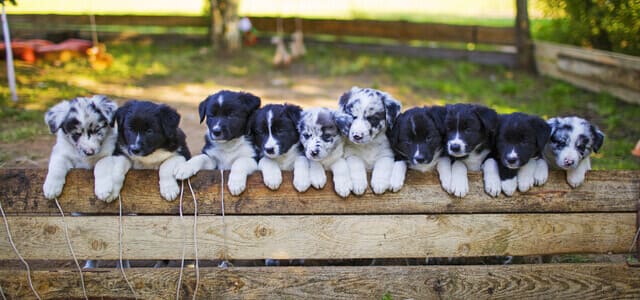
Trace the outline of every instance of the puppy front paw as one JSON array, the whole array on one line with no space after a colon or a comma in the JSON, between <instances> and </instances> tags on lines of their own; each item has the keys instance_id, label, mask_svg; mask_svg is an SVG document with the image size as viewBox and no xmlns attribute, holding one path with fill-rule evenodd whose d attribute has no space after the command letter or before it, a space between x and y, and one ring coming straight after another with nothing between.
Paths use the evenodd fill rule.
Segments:
<instances>
[{"instance_id":1,"label":"puppy front paw","mask_svg":"<svg viewBox=\"0 0 640 300\"><path fill-rule=\"evenodd\" d=\"M228 182L228 187L231 194L235 196L239 195L245 190L246 186L246 176L230 176Z\"/></svg>"},{"instance_id":2,"label":"puppy front paw","mask_svg":"<svg viewBox=\"0 0 640 300\"><path fill-rule=\"evenodd\" d=\"M280 186L282 182L282 176L280 170L263 170L262 174L264 183L269 189L273 190L277 190Z\"/></svg>"},{"instance_id":3,"label":"puppy front paw","mask_svg":"<svg viewBox=\"0 0 640 300\"><path fill-rule=\"evenodd\" d=\"M335 177L334 182L334 189L337 194L341 197L345 198L349 196L351 192L352 188L352 183L349 177L345 178Z\"/></svg>"},{"instance_id":4,"label":"puppy front paw","mask_svg":"<svg viewBox=\"0 0 640 300\"><path fill-rule=\"evenodd\" d=\"M65 183L65 179L51 178L47 177L43 186L43 190L44 196L48 199L52 199L60 195L61 194Z\"/></svg>"},{"instance_id":5,"label":"puppy front paw","mask_svg":"<svg viewBox=\"0 0 640 300\"><path fill-rule=\"evenodd\" d=\"M573 188L577 188L578 187L584 182L585 178L585 173L581 172L567 172L567 181L569 185Z\"/></svg>"},{"instance_id":6,"label":"puppy front paw","mask_svg":"<svg viewBox=\"0 0 640 300\"><path fill-rule=\"evenodd\" d=\"M524 192L528 191L531 187L533 187L535 180L534 181L534 176L530 176L530 174L526 173L528 174L523 174L523 176L517 176L518 185L518 189L520 192Z\"/></svg>"},{"instance_id":7,"label":"puppy front paw","mask_svg":"<svg viewBox=\"0 0 640 300\"><path fill-rule=\"evenodd\" d=\"M456 196L457 197L465 197L469 190L468 184L468 180L467 176L458 176L451 179L451 188L450 193Z\"/></svg>"},{"instance_id":8,"label":"puppy front paw","mask_svg":"<svg viewBox=\"0 0 640 300\"><path fill-rule=\"evenodd\" d=\"M294 176L293 183L295 189L299 192L304 192L311 186L311 182L309 176Z\"/></svg>"},{"instance_id":9,"label":"puppy front paw","mask_svg":"<svg viewBox=\"0 0 640 300\"><path fill-rule=\"evenodd\" d=\"M504 194L508 196L512 196L516 190L518 186L518 181L517 177L514 177L514 178L502 181L501 182L501 187Z\"/></svg>"},{"instance_id":10,"label":"puppy front paw","mask_svg":"<svg viewBox=\"0 0 640 300\"><path fill-rule=\"evenodd\" d=\"M534 174L534 185L536 186L540 186L546 183L546 182L548 178L548 166L547 164L544 160L540 159L542 160L538 160Z\"/></svg>"},{"instance_id":11,"label":"puppy front paw","mask_svg":"<svg viewBox=\"0 0 640 300\"><path fill-rule=\"evenodd\" d=\"M168 201L172 201L176 199L180 192L180 188L176 181L174 180L166 180L164 181L160 181L160 193L163 198Z\"/></svg>"},{"instance_id":12,"label":"puppy front paw","mask_svg":"<svg viewBox=\"0 0 640 300\"><path fill-rule=\"evenodd\" d=\"M174 177L178 180L182 180L187 179L195 175L199 170L199 169L196 164L190 161L187 161L177 166L174 171Z\"/></svg>"},{"instance_id":13,"label":"puppy front paw","mask_svg":"<svg viewBox=\"0 0 640 300\"><path fill-rule=\"evenodd\" d=\"M485 192L489 195L493 197L497 197L500 193L501 191L501 183L499 177L495 176L485 176L484 179L484 184Z\"/></svg>"},{"instance_id":14,"label":"puppy front paw","mask_svg":"<svg viewBox=\"0 0 640 300\"><path fill-rule=\"evenodd\" d=\"M366 191L367 185L367 180L366 175L364 176L360 176L357 178L351 178L352 180L352 192L357 195L362 195Z\"/></svg>"},{"instance_id":15,"label":"puppy front paw","mask_svg":"<svg viewBox=\"0 0 640 300\"><path fill-rule=\"evenodd\" d=\"M376 176L371 179L371 187L374 193L377 194L383 194L390 186L389 178L381 176Z\"/></svg>"},{"instance_id":16,"label":"puppy front paw","mask_svg":"<svg viewBox=\"0 0 640 300\"><path fill-rule=\"evenodd\" d=\"M111 180L102 178L103 179L97 178L96 177L94 191L97 198L108 203L112 201L114 199L112 196L113 186L111 182Z\"/></svg>"},{"instance_id":17,"label":"puppy front paw","mask_svg":"<svg viewBox=\"0 0 640 300\"><path fill-rule=\"evenodd\" d=\"M404 184L405 178L404 174L397 174L395 173L391 176L390 180L390 184L389 189L393 192L397 192L402 189L402 188Z\"/></svg>"},{"instance_id":18,"label":"puppy front paw","mask_svg":"<svg viewBox=\"0 0 640 300\"><path fill-rule=\"evenodd\" d=\"M314 171L310 172L310 183L314 188L319 189L323 188L325 186L327 178L326 179L326 174L324 170L317 170L319 171Z\"/></svg>"}]
</instances>

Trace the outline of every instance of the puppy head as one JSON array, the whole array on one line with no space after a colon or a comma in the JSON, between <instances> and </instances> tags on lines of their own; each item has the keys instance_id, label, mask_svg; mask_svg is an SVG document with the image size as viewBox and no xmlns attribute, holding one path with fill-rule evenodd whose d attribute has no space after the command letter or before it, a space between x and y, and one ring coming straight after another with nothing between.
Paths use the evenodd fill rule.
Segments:
<instances>
[{"instance_id":1,"label":"puppy head","mask_svg":"<svg viewBox=\"0 0 640 300\"><path fill-rule=\"evenodd\" d=\"M351 118L344 118L340 130L344 132L351 142L358 144L365 144L371 141L379 134L385 134L386 128L391 128L401 109L401 104L389 95L383 92L374 89L353 87L351 90L343 94L339 101L340 112L349 116Z\"/></svg>"},{"instance_id":2,"label":"puppy head","mask_svg":"<svg viewBox=\"0 0 640 300\"><path fill-rule=\"evenodd\" d=\"M145 156L150 154L162 147L168 149L173 149L178 147L178 142L180 116L175 109L163 104L157 104L147 101L139 101L133 100L128 102L116 111L116 117L118 124L119 138L121 145L128 154L134 156Z\"/></svg>"},{"instance_id":3,"label":"puppy head","mask_svg":"<svg viewBox=\"0 0 640 300\"><path fill-rule=\"evenodd\" d=\"M314 108L304 110L301 116L301 120L298 124L298 129L300 133L300 141L304 149L304 153L307 158L311 160L319 161L324 159L334 151L342 141L338 127L338 119L345 118L340 113L324 108Z\"/></svg>"},{"instance_id":4,"label":"puppy head","mask_svg":"<svg viewBox=\"0 0 640 300\"><path fill-rule=\"evenodd\" d=\"M554 118L547 121L551 128L551 136L549 142L546 146L545 152L554 158L556 165L561 168L566 169L576 168L581 160L590 155L591 152L598 152L604 141L604 134L595 126L591 124L586 120L578 117L560 117Z\"/></svg>"},{"instance_id":5,"label":"puppy head","mask_svg":"<svg viewBox=\"0 0 640 300\"><path fill-rule=\"evenodd\" d=\"M479 146L484 145L490 148L497 129L498 119L497 113L492 109L483 106L471 104L455 104L446 106L445 127L446 125L446 147L448 154L454 157L464 157L468 155Z\"/></svg>"},{"instance_id":6,"label":"puppy head","mask_svg":"<svg viewBox=\"0 0 640 300\"><path fill-rule=\"evenodd\" d=\"M530 159L540 155L549 139L551 128L544 120L538 117L521 113L513 113L508 115L500 115L499 120L498 134L496 141L496 147L501 164L510 169L517 169L528 163Z\"/></svg>"},{"instance_id":7,"label":"puppy head","mask_svg":"<svg viewBox=\"0 0 640 300\"><path fill-rule=\"evenodd\" d=\"M438 157L442 150L444 131L444 119L445 111L444 107L435 106L431 107L411 108L398 116L392 129L389 135L391 145L396 155L413 165L422 164L428 164Z\"/></svg>"},{"instance_id":8,"label":"puppy head","mask_svg":"<svg viewBox=\"0 0 640 300\"><path fill-rule=\"evenodd\" d=\"M117 107L116 103L105 96L99 95L89 97L78 97L70 101L63 101L49 109L45 115L45 121L48 125L52 134L62 130L64 138L75 147L78 153L82 156L91 156L101 151L102 144L109 132L114 127L115 113Z\"/></svg>"},{"instance_id":9,"label":"puppy head","mask_svg":"<svg viewBox=\"0 0 640 300\"><path fill-rule=\"evenodd\" d=\"M225 142L243 136L249 132L247 124L251 116L260 106L260 98L250 93L223 90L209 96L199 104L200 123L206 119L208 130L206 138L213 142Z\"/></svg>"},{"instance_id":10,"label":"puppy head","mask_svg":"<svg viewBox=\"0 0 640 300\"><path fill-rule=\"evenodd\" d=\"M251 122L251 130L255 145L264 156L271 158L277 157L289 151L291 147L298 144L299 138L297 127L302 110L299 106L287 104L269 104L257 110Z\"/></svg>"}]
</instances>

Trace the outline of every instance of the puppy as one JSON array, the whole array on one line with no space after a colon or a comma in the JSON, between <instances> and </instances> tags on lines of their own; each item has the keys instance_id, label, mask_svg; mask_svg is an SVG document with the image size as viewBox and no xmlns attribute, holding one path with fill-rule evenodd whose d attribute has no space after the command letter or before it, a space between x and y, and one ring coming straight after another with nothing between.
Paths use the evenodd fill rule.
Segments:
<instances>
[{"instance_id":1,"label":"puppy","mask_svg":"<svg viewBox=\"0 0 640 300\"><path fill-rule=\"evenodd\" d=\"M118 128L118 139L116 148L112 156L101 160L95 167L96 184L95 191L98 198L108 202L118 197L126 174L131 167L135 169L159 169L159 184L161 197L169 201L175 199L181 190L173 176L174 170L178 165L190 158L190 153L185 140L185 134L178 128L180 117L176 110L168 106L145 101L132 100L116 110L116 117Z\"/></svg>"},{"instance_id":2,"label":"puppy","mask_svg":"<svg viewBox=\"0 0 640 300\"><path fill-rule=\"evenodd\" d=\"M56 134L56 142L51 153L47 175L43 187L45 198L52 199L60 195L63 189L68 171L72 168L92 169L100 159L111 155L115 148L117 136L117 130L115 126L114 118L117 104L105 96L98 95L91 97L79 97L69 101L63 101L52 107L45 115L45 120L51 132Z\"/></svg>"},{"instance_id":3,"label":"puppy","mask_svg":"<svg viewBox=\"0 0 640 300\"><path fill-rule=\"evenodd\" d=\"M591 169L590 160L590 153L599 151L604 141L604 134L595 126L589 123L588 121L578 117L557 117L547 121L551 128L551 135L550 140L545 147L543 154L548 163L553 167L565 170L567 181L571 187L575 188L579 186L583 183L587 171Z\"/></svg>"},{"instance_id":4,"label":"puppy","mask_svg":"<svg viewBox=\"0 0 640 300\"><path fill-rule=\"evenodd\" d=\"M250 123L253 142L259 157L258 169L262 172L263 180L266 186L273 190L278 189L282 181L281 170L294 171L294 186L299 192L306 191L310 185L309 176L309 168L307 160L302 152L302 148L299 142L299 135L297 127L302 111L299 106L287 104L271 104L258 109L254 115Z\"/></svg>"},{"instance_id":5,"label":"puppy","mask_svg":"<svg viewBox=\"0 0 640 300\"><path fill-rule=\"evenodd\" d=\"M352 183L347 163L343 157L344 151L344 140L338 128L340 123L343 123L351 117L341 116L338 112L323 108L314 108L304 110L300 121L298 124L298 129L300 133L300 141L303 147L304 154L309 161L309 175L311 184L316 188L322 188L326 182L326 175L325 170L331 170L333 174L334 188L336 193L342 197L346 197L351 193L352 187Z\"/></svg>"},{"instance_id":6,"label":"puppy","mask_svg":"<svg viewBox=\"0 0 640 300\"><path fill-rule=\"evenodd\" d=\"M448 192L458 197L464 197L468 192L468 183L467 170L475 171L479 171L484 161L490 153L494 143L498 120L498 115L494 110L480 105L470 104L455 104L446 106L445 126L446 128L446 148L448 156L453 160L450 170L446 168L439 169L441 182L444 189Z\"/></svg>"},{"instance_id":7,"label":"puppy","mask_svg":"<svg viewBox=\"0 0 640 300\"><path fill-rule=\"evenodd\" d=\"M363 194L367 187L367 171L372 169L371 186L374 193L379 194L384 193L390 186L390 179L394 161L394 155L389 143L386 131L391 128L401 109L401 104L386 93L374 89L354 87L341 96L339 102L339 111L347 116L338 124L341 131L348 139L345 144L344 156L348 164L352 183L352 190L354 194L359 195Z\"/></svg>"},{"instance_id":8,"label":"puppy","mask_svg":"<svg viewBox=\"0 0 640 300\"><path fill-rule=\"evenodd\" d=\"M541 185L546 182L548 175L548 167L542 156L542 152L549 138L550 132L550 126L542 119L538 117L521 113L514 113L506 115L500 115L495 147L491 157L486 160L483 167L485 190L488 194L494 197L498 196L501 189L505 195L510 196L515 192L516 188L521 192L527 191L534 185Z\"/></svg>"},{"instance_id":9,"label":"puppy","mask_svg":"<svg viewBox=\"0 0 640 300\"><path fill-rule=\"evenodd\" d=\"M249 93L223 90L207 97L207 98L199 104L200 123L205 120L209 131L205 135L205 145L202 150L202 154L196 156L178 167L175 172L175 178L180 179L185 179L194 175L201 169L213 169L230 170L228 181L228 187L231 194L238 195L243 192L246 186L246 178L258 168L256 159L257 154L253 145L248 124L251 117L260 106L260 98Z\"/></svg>"},{"instance_id":10,"label":"puppy","mask_svg":"<svg viewBox=\"0 0 640 300\"><path fill-rule=\"evenodd\" d=\"M431 107L418 107L410 109L401 114L396 118L394 126L388 133L390 142L395 154L395 161L392 173L391 182L391 190L395 192L399 191L403 187L407 167L422 172L432 171L437 165L438 171L442 168L450 168L450 159L443 155L443 143L445 131L444 120L446 112L445 108L441 106L433 106ZM439 172L439 174L445 174L446 172Z\"/></svg>"}]
</instances>

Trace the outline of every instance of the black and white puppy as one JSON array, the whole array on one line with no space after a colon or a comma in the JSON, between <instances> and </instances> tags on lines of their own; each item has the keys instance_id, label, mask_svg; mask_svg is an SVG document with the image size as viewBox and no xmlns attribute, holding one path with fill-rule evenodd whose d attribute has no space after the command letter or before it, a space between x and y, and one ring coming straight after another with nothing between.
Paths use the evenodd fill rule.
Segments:
<instances>
[{"instance_id":1,"label":"black and white puppy","mask_svg":"<svg viewBox=\"0 0 640 300\"><path fill-rule=\"evenodd\" d=\"M209 96L199 104L200 123L206 119L208 130L205 136L205 144L200 155L197 155L176 169L175 174L176 179L187 179L203 169L213 170L211 169L229 170L228 187L231 194L238 195L245 190L247 176L257 170L257 154L254 148L249 128L249 122L252 116L260 106L260 98L250 93L222 90Z\"/></svg>"},{"instance_id":2,"label":"black and white puppy","mask_svg":"<svg viewBox=\"0 0 640 300\"><path fill-rule=\"evenodd\" d=\"M51 132L56 134L56 143L53 147L49 162L48 172L43 187L43 191L46 198L51 199L60 195L63 189L68 171L72 168L92 169L100 159L111 155L115 148L117 136L117 129L115 129L115 112L117 108L117 104L105 96L98 95L90 97L77 97L70 101L63 101L52 107L45 115L45 120Z\"/></svg>"},{"instance_id":3,"label":"black and white puppy","mask_svg":"<svg viewBox=\"0 0 640 300\"><path fill-rule=\"evenodd\" d=\"M343 94L339 101L339 111L348 116L338 123L339 128L348 139L345 144L344 155L347 162L351 176L353 193L357 195L363 194L367 187L367 170L372 170L371 187L374 193L379 194L384 193L390 186L391 173L394 165L394 155L385 132L391 128L401 109L401 103L394 99L388 94L375 89L367 88L352 87L350 91Z\"/></svg>"},{"instance_id":4,"label":"black and white puppy","mask_svg":"<svg viewBox=\"0 0 640 300\"><path fill-rule=\"evenodd\" d=\"M296 105L284 104L269 104L257 110L250 122L252 136L254 145L260 158L258 164L258 169L262 172L263 180L266 186L273 190L278 189L282 182L281 170L294 171L294 175L293 184L297 191L304 192L310 187L308 162L302 151L302 147L299 141L299 135L297 125L300 119L302 111L301 107Z\"/></svg>"},{"instance_id":5,"label":"black and white puppy","mask_svg":"<svg viewBox=\"0 0 640 300\"><path fill-rule=\"evenodd\" d=\"M467 170L480 171L483 163L493 148L498 122L498 115L494 110L480 105L472 104L455 104L446 106L446 113L445 120L446 134L445 147L449 156L453 161L450 170L447 168L442 168L440 175L441 182L444 189L449 193L459 197L463 197L469 192L468 183Z\"/></svg>"},{"instance_id":6,"label":"black and white puppy","mask_svg":"<svg viewBox=\"0 0 640 300\"><path fill-rule=\"evenodd\" d=\"M300 133L300 141L304 149L304 154L309 161L309 175L311 184L316 188L322 188L326 182L326 175L325 170L331 170L333 174L334 189L337 194L342 197L347 197L351 192L352 188L352 184L347 162L343 157L344 151L344 138L338 128L339 124L350 118L342 115L336 111L325 108L312 108L303 110L301 119L297 126Z\"/></svg>"},{"instance_id":7,"label":"black and white puppy","mask_svg":"<svg viewBox=\"0 0 640 300\"><path fill-rule=\"evenodd\" d=\"M486 160L483 167L485 190L491 196L498 196L501 190L505 195L510 196L515 192L516 188L521 192L527 191L534 185L541 185L546 182L548 175L548 167L541 155L550 135L550 127L544 120L539 117L516 112L511 114L499 116L499 123L494 151L490 158Z\"/></svg>"},{"instance_id":8,"label":"black and white puppy","mask_svg":"<svg viewBox=\"0 0 640 300\"><path fill-rule=\"evenodd\" d=\"M443 143L445 131L444 121L446 113L445 107L439 106L433 106L431 107L420 107L412 108L400 114L396 119L392 130L388 131L390 142L395 154L395 161L391 179L391 190L395 192L399 191L403 186L407 168L413 169L422 172L432 171L433 169L450 168L450 160L443 155Z\"/></svg>"},{"instance_id":9,"label":"black and white puppy","mask_svg":"<svg viewBox=\"0 0 640 300\"><path fill-rule=\"evenodd\" d=\"M180 116L175 109L163 104L156 104L152 102L132 100L127 102L116 111L116 118L118 126L118 139L117 146L112 156L102 160L95 166L96 186L95 191L98 198L108 202L118 197L126 174L130 168L139 169L159 169L159 186L161 196L168 201L173 200L179 195L180 188L173 175L175 167L190 158L190 153L185 140L185 135L179 127Z\"/></svg>"},{"instance_id":10,"label":"black and white puppy","mask_svg":"<svg viewBox=\"0 0 640 300\"><path fill-rule=\"evenodd\" d=\"M543 153L546 160L552 167L565 170L567 181L571 187L575 188L579 186L583 183L587 171L591 169L590 158L591 152L598 152L604 141L604 134L594 125L583 118L575 117L559 117L553 118L547 121L551 128L551 135L549 143L547 144Z\"/></svg>"}]
</instances>

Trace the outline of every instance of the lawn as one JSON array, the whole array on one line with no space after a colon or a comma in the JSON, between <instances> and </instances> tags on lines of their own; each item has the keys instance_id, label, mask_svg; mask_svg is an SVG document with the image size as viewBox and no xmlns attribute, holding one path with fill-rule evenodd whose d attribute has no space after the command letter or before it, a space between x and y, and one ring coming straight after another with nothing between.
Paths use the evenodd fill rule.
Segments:
<instances>
[{"instance_id":1,"label":"lawn","mask_svg":"<svg viewBox=\"0 0 640 300\"><path fill-rule=\"evenodd\" d=\"M197 116L197 104L209 94L223 88L247 90L261 96L265 103L286 101L308 106L335 106L341 93L353 85L368 86L388 91L403 103L405 108L417 105L440 105L459 102L481 103L494 108L501 113L520 111L539 115L547 118L560 115L578 115L593 120L607 134L604 146L592 162L595 169L640 169L639 160L628 154L640 136L640 106L627 104L605 94L595 94L581 90L563 82L505 68L484 66L463 62L411 58L351 52L324 46L309 47L309 55L285 69L274 69L270 64L272 47L258 47L246 49L234 56L219 55L200 45L186 42L156 43L144 41L136 42L110 43L109 51L115 58L112 68L100 72L93 71L83 59L54 65L40 62L35 65L17 64L17 73L20 101L17 105L10 103L7 85L0 86L0 115L4 121L0 127L0 165L15 166L25 159L41 167L45 167L49 149L53 141L43 121L43 110L57 101L80 95L99 93L107 94L117 99L141 98L170 103L178 108L183 117L181 126L185 127L192 152L197 153L202 143L201 130ZM32 153L26 156L23 147L37 149L42 153ZM3 73L0 79L6 82Z\"/></svg>"}]
</instances>

